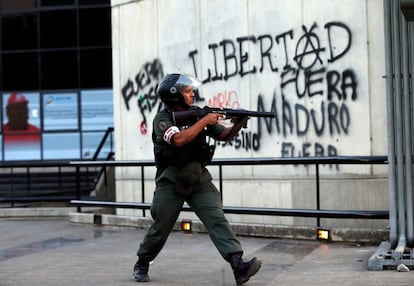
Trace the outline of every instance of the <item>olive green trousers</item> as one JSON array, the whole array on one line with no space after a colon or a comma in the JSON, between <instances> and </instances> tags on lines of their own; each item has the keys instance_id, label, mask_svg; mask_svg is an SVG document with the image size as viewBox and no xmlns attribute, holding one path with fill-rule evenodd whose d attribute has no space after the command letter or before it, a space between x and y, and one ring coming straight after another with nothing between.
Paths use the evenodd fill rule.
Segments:
<instances>
[{"instance_id":1,"label":"olive green trousers","mask_svg":"<svg viewBox=\"0 0 414 286\"><path fill-rule=\"evenodd\" d=\"M167 179L157 180L151 210L151 214L154 221L152 225L149 229L137 252L140 261L148 262L153 261L162 249L166 242L169 235L172 230L181 210L183 203L186 201L204 225L211 239L218 250L225 260L230 261L230 258L233 253L242 253L242 246L234 234L226 218L222 209L222 204L219 191L210 180L194 186L192 193L187 198L175 192L176 184Z\"/></svg>"}]
</instances>

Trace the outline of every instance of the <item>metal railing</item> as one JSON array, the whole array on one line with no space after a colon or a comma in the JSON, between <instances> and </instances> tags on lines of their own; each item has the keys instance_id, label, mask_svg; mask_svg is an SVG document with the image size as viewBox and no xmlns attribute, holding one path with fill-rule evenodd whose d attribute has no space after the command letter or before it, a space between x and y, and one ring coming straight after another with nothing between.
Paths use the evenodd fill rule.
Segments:
<instances>
[{"instance_id":1,"label":"metal railing","mask_svg":"<svg viewBox=\"0 0 414 286\"><path fill-rule=\"evenodd\" d=\"M79 199L82 197L88 197L91 192L94 191L101 177L104 179L104 185L107 186L107 172L106 168L85 166L82 168L76 168L70 165L70 160L39 160L27 161L19 160L17 161L0 161L0 201L2 207L7 207L9 203L13 208L16 203L51 202L69 202L74 199ZM114 127L108 127L100 141L92 157L92 161L103 160L110 161L113 157L113 137ZM105 146L109 146L109 151L105 150L107 154L103 152Z\"/></svg>"},{"instance_id":2,"label":"metal railing","mask_svg":"<svg viewBox=\"0 0 414 286\"><path fill-rule=\"evenodd\" d=\"M209 165L218 166L219 170L219 191L223 195L223 166L264 165L315 165L316 208L314 209L265 208L224 206L223 209L225 213L256 215L287 216L298 217L317 217L317 226L320 226L320 218L347 218L370 219L388 219L388 210L324 210L320 208L320 177L319 170L321 165L331 164L342 165L350 164L353 165L363 165L388 164L387 156L341 156L337 157L315 157L293 158L269 158L227 159L216 159ZM141 209L143 212L143 216L146 216L145 211L151 208L151 203L145 203L145 167L155 167L154 161L150 160L143 160L135 161L76 161L70 162L70 165L79 168L89 166L140 167L141 171L141 179L137 178L141 183L141 202L113 202L105 201L71 200L72 205L77 206L80 213L82 207L101 207L122 208ZM191 207L183 206L182 211L191 211Z\"/></svg>"},{"instance_id":3,"label":"metal railing","mask_svg":"<svg viewBox=\"0 0 414 286\"><path fill-rule=\"evenodd\" d=\"M55 161L6 161L0 162L0 171L2 178L0 181L0 203L3 203L2 207L7 207L8 203L12 208L18 203L49 202L68 202L73 199L82 197L81 192L85 193L87 191L93 189L95 182L97 171L89 168L90 167L76 168L70 165L70 161L57 160Z\"/></svg>"},{"instance_id":4,"label":"metal railing","mask_svg":"<svg viewBox=\"0 0 414 286\"><path fill-rule=\"evenodd\" d=\"M114 128L112 127L108 127L97 148L92 158L93 161L98 160L99 157L103 149L103 148L109 139L110 148L109 155L108 153L107 157L112 157L113 155L113 136Z\"/></svg>"}]
</instances>

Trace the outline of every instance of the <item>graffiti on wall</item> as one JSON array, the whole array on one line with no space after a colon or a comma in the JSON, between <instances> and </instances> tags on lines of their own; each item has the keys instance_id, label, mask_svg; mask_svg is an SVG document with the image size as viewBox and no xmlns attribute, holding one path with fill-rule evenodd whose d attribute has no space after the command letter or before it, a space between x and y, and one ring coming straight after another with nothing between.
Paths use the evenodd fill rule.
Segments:
<instances>
[{"instance_id":1,"label":"graffiti on wall","mask_svg":"<svg viewBox=\"0 0 414 286\"><path fill-rule=\"evenodd\" d=\"M256 94L242 95L255 97L258 111L275 112L276 118L256 118L257 128L244 129L230 142L216 142L220 147L259 151L263 145L261 140L265 133L278 139L281 157L301 156L336 156L339 152L335 143L337 137L348 135L352 126L352 104L358 103L358 76L352 66L342 63L341 60L346 59L352 49L352 31L347 24L340 22L328 22L320 25L316 22L309 26L304 25L299 29L293 29L277 34L248 35L231 39L227 38L217 42L210 43L200 51L196 49L188 51L188 58L193 67L195 76L201 79L204 85L213 84L218 81L228 81L233 78L245 78L251 75L271 75L272 81L265 84L273 88L272 95L260 90ZM136 75L134 80L128 79L121 90L126 110L130 109L131 104L136 104L142 116L141 133L145 134L148 115L157 112L161 105L155 93L156 85L163 75L161 60L157 59L145 64ZM214 95L206 98L205 102L208 106L231 108L241 108L239 92L231 87L227 90L219 91ZM326 140L306 142L307 136L324 139L331 138L332 144L325 144ZM198 70L201 54L208 59L202 71Z\"/></svg>"},{"instance_id":2,"label":"graffiti on wall","mask_svg":"<svg viewBox=\"0 0 414 286\"><path fill-rule=\"evenodd\" d=\"M134 104L138 107L142 120L139 124L139 127L141 134L146 135L148 131L147 117L150 113L159 111L161 107L161 102L156 94L156 87L164 75L162 64L158 58L152 61L145 63L137 73L133 80L129 78L122 88L121 93L125 107L127 111L131 110L131 105Z\"/></svg>"},{"instance_id":3,"label":"graffiti on wall","mask_svg":"<svg viewBox=\"0 0 414 286\"><path fill-rule=\"evenodd\" d=\"M302 26L300 32L296 32L292 29L275 35L268 34L244 36L233 39L224 39L217 43L209 43L207 47L211 60L206 61L212 65L207 67L200 73L207 75L202 80L205 85L217 81L226 81L234 77L245 77L251 74L262 74L267 73L274 74L274 83L268 83L274 86L274 94L257 94L257 111L269 111L277 114L275 119L257 118L257 132L243 130L232 142L219 142L221 146L232 146L237 149L254 150L259 150L262 144L260 139L263 132L274 134L279 138L304 138L311 134L321 138L347 135L351 124L350 103L358 100L358 88L357 76L351 66L342 70L334 69L336 63L346 56L352 47L352 31L345 23L337 22L329 22L324 24L322 30L316 22L310 27ZM330 144L326 146L319 142L303 142L301 146L297 146L291 141L281 143L281 157L299 156L333 156L338 154L337 148ZM200 74L197 68L199 60L199 50L189 51L189 57L192 61L195 75ZM228 107L235 103L229 101L238 94L233 90L224 101ZM313 105L305 104L304 99L317 99ZM340 45L336 44L340 35ZM213 104L218 101L214 99Z\"/></svg>"}]
</instances>

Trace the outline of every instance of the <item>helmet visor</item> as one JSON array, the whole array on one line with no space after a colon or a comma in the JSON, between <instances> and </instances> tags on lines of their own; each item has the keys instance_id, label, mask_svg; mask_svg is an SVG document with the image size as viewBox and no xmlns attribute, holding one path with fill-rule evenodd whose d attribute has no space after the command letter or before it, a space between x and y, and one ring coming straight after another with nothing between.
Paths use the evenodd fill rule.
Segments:
<instances>
[{"instance_id":1,"label":"helmet visor","mask_svg":"<svg viewBox=\"0 0 414 286\"><path fill-rule=\"evenodd\" d=\"M201 87L201 82L197 79L191 76L184 75L180 75L180 76L176 82L175 85L180 92L181 92L184 87L192 87L193 91L199 90L198 89L200 85Z\"/></svg>"}]
</instances>

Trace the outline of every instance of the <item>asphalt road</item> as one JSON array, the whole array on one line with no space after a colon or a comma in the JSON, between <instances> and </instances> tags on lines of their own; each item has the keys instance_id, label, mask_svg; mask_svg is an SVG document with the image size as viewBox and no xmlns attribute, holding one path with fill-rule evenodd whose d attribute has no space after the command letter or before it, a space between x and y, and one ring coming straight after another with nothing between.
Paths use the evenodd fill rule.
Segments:
<instances>
[{"instance_id":1,"label":"asphalt road","mask_svg":"<svg viewBox=\"0 0 414 286\"><path fill-rule=\"evenodd\" d=\"M0 222L0 286L50 286L97 285L101 286L128 285L137 285L132 278L132 268L136 260L136 249L146 233L146 229L105 227L94 225L77 225L65 220L9 220L2 218ZM310 241L244 237L240 237L247 259L257 255L263 262L261 270L244 285L300 286L307 285L391 285L414 285L414 271L400 272L394 270L368 271L367 262L378 246ZM210 240L207 234L199 233L186 234L181 232L173 232L163 250L150 267L150 281L147 286L170 285L235 285L232 271L228 263L224 261Z\"/></svg>"}]
</instances>

